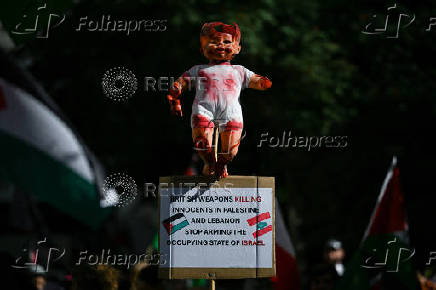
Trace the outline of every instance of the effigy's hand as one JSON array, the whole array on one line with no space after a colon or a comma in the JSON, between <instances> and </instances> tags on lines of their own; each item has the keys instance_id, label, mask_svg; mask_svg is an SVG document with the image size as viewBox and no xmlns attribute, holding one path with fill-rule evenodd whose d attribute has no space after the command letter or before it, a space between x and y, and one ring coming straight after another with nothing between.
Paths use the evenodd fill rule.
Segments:
<instances>
[{"instance_id":1,"label":"effigy's hand","mask_svg":"<svg viewBox=\"0 0 436 290\"><path fill-rule=\"evenodd\" d=\"M271 88L272 84L271 80L270 80L266 77L262 76L258 76L260 77L260 86L264 89L266 90L267 89Z\"/></svg>"},{"instance_id":2,"label":"effigy's hand","mask_svg":"<svg viewBox=\"0 0 436 290\"><path fill-rule=\"evenodd\" d=\"M183 115L180 100L176 98L171 95L168 95L167 97L169 101L170 105L170 109L172 114L176 116L182 117Z\"/></svg>"},{"instance_id":3,"label":"effigy's hand","mask_svg":"<svg viewBox=\"0 0 436 290\"><path fill-rule=\"evenodd\" d=\"M270 88L271 88L272 84L271 80L270 80L266 77L256 74L252 76L249 83L249 87L253 89L260 90L266 90Z\"/></svg>"}]
</instances>

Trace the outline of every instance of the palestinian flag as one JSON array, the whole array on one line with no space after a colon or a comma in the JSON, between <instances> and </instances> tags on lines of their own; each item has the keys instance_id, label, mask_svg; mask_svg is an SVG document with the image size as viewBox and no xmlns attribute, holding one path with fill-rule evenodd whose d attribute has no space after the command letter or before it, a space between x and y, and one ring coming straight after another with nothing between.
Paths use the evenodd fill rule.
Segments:
<instances>
[{"instance_id":1,"label":"palestinian flag","mask_svg":"<svg viewBox=\"0 0 436 290\"><path fill-rule=\"evenodd\" d=\"M91 160L91 155L79 138L56 111L40 100L9 82L0 77L0 179L13 184L22 191L35 195L39 201L46 202L61 211L92 227L98 226L104 218L108 216L109 210L100 208L100 197L98 191L99 181L102 176L97 176L97 165L96 160Z\"/></svg>"},{"instance_id":2,"label":"palestinian flag","mask_svg":"<svg viewBox=\"0 0 436 290\"><path fill-rule=\"evenodd\" d=\"M353 257L346 269L343 277L339 282L336 289L344 290L393 289L402 289L415 290L419 287L415 271L412 262L412 258L414 254L414 249L409 246L408 233L408 225L406 219L404 200L400 185L399 176L399 172L395 156L388 172L381 189L377 202L361 244L357 252Z\"/></svg>"},{"instance_id":3,"label":"palestinian flag","mask_svg":"<svg viewBox=\"0 0 436 290\"><path fill-rule=\"evenodd\" d=\"M171 235L185 227L189 224L185 216L181 213L177 213L162 222L168 234Z\"/></svg>"},{"instance_id":4,"label":"palestinian flag","mask_svg":"<svg viewBox=\"0 0 436 290\"><path fill-rule=\"evenodd\" d=\"M273 284L275 290L301 290L301 285L300 276L295 256L295 251L283 218L281 213L279 204L277 198L275 203L276 207L276 217L275 221L276 225L275 237L276 241L275 246L276 254L276 276L272 278Z\"/></svg>"}]
</instances>

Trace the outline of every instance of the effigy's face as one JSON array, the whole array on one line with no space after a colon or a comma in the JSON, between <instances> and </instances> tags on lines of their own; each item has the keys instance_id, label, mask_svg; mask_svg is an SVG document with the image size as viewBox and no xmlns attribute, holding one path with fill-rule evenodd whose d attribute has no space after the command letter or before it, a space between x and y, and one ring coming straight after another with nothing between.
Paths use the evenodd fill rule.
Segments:
<instances>
[{"instance_id":1,"label":"effigy's face","mask_svg":"<svg viewBox=\"0 0 436 290\"><path fill-rule=\"evenodd\" d=\"M238 43L234 42L232 35L225 33L216 33L212 36L206 37L201 37L201 46L202 52L207 59L214 61L231 60L235 55L239 53L241 47Z\"/></svg>"}]
</instances>

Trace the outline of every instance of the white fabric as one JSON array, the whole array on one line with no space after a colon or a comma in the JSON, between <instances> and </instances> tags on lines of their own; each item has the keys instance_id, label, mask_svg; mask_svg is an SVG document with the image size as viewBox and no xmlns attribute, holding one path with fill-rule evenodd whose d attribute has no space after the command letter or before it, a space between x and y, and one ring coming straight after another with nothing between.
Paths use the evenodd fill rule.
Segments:
<instances>
[{"instance_id":1,"label":"white fabric","mask_svg":"<svg viewBox=\"0 0 436 290\"><path fill-rule=\"evenodd\" d=\"M230 121L243 122L242 111L239 100L241 89L248 88L250 79L255 74L241 65L233 65L226 63L217 65L196 65L183 74L184 77L190 77L196 79L196 95L192 107L191 126L194 127L192 120L192 116L200 114L208 119L218 121L221 125Z\"/></svg>"}]
</instances>

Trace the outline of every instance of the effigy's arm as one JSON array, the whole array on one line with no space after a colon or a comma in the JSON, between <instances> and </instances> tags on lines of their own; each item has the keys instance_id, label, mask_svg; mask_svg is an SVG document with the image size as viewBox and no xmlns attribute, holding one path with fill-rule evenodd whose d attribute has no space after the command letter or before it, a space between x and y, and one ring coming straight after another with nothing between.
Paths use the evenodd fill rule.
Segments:
<instances>
[{"instance_id":1,"label":"effigy's arm","mask_svg":"<svg viewBox=\"0 0 436 290\"><path fill-rule=\"evenodd\" d=\"M272 82L266 77L259 75L255 74L250 78L249 87L250 88L258 90L265 90L269 89L272 85Z\"/></svg>"},{"instance_id":2,"label":"effigy's arm","mask_svg":"<svg viewBox=\"0 0 436 290\"><path fill-rule=\"evenodd\" d=\"M178 78L170 89L167 98L170 104L170 109L172 114L180 117L183 115L180 101L180 97L182 93L186 88L188 86L188 82L185 80L183 76Z\"/></svg>"}]
</instances>

